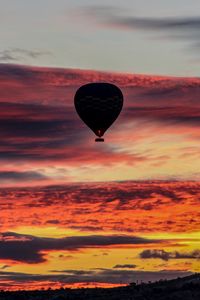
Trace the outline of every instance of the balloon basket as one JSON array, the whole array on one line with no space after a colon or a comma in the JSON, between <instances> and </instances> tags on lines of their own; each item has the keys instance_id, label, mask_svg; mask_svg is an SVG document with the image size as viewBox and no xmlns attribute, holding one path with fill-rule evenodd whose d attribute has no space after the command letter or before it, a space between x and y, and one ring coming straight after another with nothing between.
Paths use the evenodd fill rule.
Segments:
<instances>
[{"instance_id":1,"label":"balloon basket","mask_svg":"<svg viewBox=\"0 0 200 300\"><path fill-rule=\"evenodd\" d=\"M104 139L102 138L97 138L96 137L95 142L104 142Z\"/></svg>"}]
</instances>

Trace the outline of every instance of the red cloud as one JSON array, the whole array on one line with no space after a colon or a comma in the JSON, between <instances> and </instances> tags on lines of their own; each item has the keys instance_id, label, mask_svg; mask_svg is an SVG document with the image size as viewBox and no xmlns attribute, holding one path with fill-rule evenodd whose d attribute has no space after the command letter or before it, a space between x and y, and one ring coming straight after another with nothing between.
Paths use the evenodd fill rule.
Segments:
<instances>
[{"instance_id":1,"label":"red cloud","mask_svg":"<svg viewBox=\"0 0 200 300\"><path fill-rule=\"evenodd\" d=\"M187 102L187 98L189 94L194 98L199 93L200 83L200 79L196 78L182 78L147 75L128 74L82 70L34 67L14 65L4 64L0 64L0 77L1 81L0 92L0 101L4 102L39 103L56 105L60 104L65 105L73 105L73 97L76 90L80 85L90 82L111 82L120 86L126 96L130 96L130 101L135 96L134 102L138 102L139 98L143 97L143 101L147 103L152 103L153 98L165 98L172 97L171 104L175 99L179 101L176 97L177 95L186 95L186 98L181 99L181 102ZM194 99L197 103L199 102Z\"/></svg>"},{"instance_id":2,"label":"red cloud","mask_svg":"<svg viewBox=\"0 0 200 300\"><path fill-rule=\"evenodd\" d=\"M196 182L133 182L114 182L108 183L80 184L35 188L5 188L0 190L1 229L5 231L9 230L13 230L17 227L34 226L56 226L59 228L66 228L89 232L103 231L104 232L109 231L122 232L131 234L136 233L163 232L190 232L199 230L199 205L198 200L200 196L200 184Z\"/></svg>"},{"instance_id":3,"label":"red cloud","mask_svg":"<svg viewBox=\"0 0 200 300\"><path fill-rule=\"evenodd\" d=\"M99 164L109 164L124 163L128 165L150 161L156 166L160 164L160 155L154 158L145 153L131 153L125 149L132 143L143 143L148 138L152 131L158 136L167 134L184 136L188 143L199 140L200 106L198 99L200 88L200 80L195 78L177 78L110 73L91 71L48 68L40 68L23 66L0 64L0 99L1 105L0 118L1 131L0 160L4 162L11 161L29 162L33 165L41 166L47 163L53 165L58 162L76 166L82 164L96 164L98 159ZM125 98L124 109L116 122L108 132L111 142L118 145L118 149L105 145L97 148L93 141L92 134L88 128L80 121L73 107L73 99L75 92L79 86L85 83L95 81L106 81L115 83L122 88ZM10 167L9 172L16 171ZM122 149L118 150L121 145Z\"/></svg>"}]
</instances>

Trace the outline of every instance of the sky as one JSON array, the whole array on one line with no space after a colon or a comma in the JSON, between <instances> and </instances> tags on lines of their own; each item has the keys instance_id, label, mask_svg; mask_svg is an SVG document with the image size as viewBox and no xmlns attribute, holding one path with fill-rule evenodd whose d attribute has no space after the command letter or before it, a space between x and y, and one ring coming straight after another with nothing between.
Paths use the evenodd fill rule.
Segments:
<instances>
[{"instance_id":1,"label":"sky","mask_svg":"<svg viewBox=\"0 0 200 300\"><path fill-rule=\"evenodd\" d=\"M1 7L0 48L0 138L0 288L7 290L68 287L114 286L131 282L176 278L200 271L200 217L199 210L200 188L200 132L199 128L200 120L199 36L200 18L198 1L146 1L68 1L36 0L31 2L23 1L0 0ZM124 105L121 114L105 135L105 143L95 143L95 135L79 118L74 107L74 96L78 88L89 82L108 82L118 85L124 96Z\"/></svg>"},{"instance_id":2,"label":"sky","mask_svg":"<svg viewBox=\"0 0 200 300\"><path fill-rule=\"evenodd\" d=\"M60 67L103 70L147 74L186 76L199 76L199 35L200 19L199 15L200 5L199 1L175 0L166 1L162 0L128 0L124 1L102 0L61 0L57 1L49 0L32 1L20 0L16 1L8 0L1 0L1 21L0 36L1 40L0 53L0 61L5 62Z\"/></svg>"}]
</instances>

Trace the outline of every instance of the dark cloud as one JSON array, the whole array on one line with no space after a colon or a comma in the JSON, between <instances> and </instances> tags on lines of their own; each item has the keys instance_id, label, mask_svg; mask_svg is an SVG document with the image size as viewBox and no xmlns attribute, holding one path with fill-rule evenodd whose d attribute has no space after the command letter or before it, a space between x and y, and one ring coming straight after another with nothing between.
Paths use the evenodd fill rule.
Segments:
<instances>
[{"instance_id":1,"label":"dark cloud","mask_svg":"<svg viewBox=\"0 0 200 300\"><path fill-rule=\"evenodd\" d=\"M6 269L10 267L9 265L2 265L4 266L0 267L0 270L2 270Z\"/></svg>"},{"instance_id":2,"label":"dark cloud","mask_svg":"<svg viewBox=\"0 0 200 300\"><path fill-rule=\"evenodd\" d=\"M27 58L31 58L35 59L41 57L41 56L52 55L49 51L48 51L30 50L18 48L14 48L12 49L8 49L0 51L0 61L2 62L19 61L20 61Z\"/></svg>"},{"instance_id":3,"label":"dark cloud","mask_svg":"<svg viewBox=\"0 0 200 300\"><path fill-rule=\"evenodd\" d=\"M41 180L47 179L48 178L44 175L38 172L32 171L16 172L18 171L0 171L0 180L3 181L14 181L18 182L19 181L24 181Z\"/></svg>"},{"instance_id":4,"label":"dark cloud","mask_svg":"<svg viewBox=\"0 0 200 300\"><path fill-rule=\"evenodd\" d=\"M0 151L0 159L26 160L27 159L32 160L51 159L58 158L62 159L63 156L56 151L70 145L74 145L74 146L84 140L84 133L77 131L83 125L79 125L73 116L76 113L69 108L54 107L41 105L23 104L0 103L0 121L1 131L0 136L1 140ZM67 154L67 156L70 156L69 150ZM73 150L70 155L73 156Z\"/></svg>"},{"instance_id":5,"label":"dark cloud","mask_svg":"<svg viewBox=\"0 0 200 300\"><path fill-rule=\"evenodd\" d=\"M0 61L3 62L9 62L16 61L16 57L15 57L6 50L2 51L0 53Z\"/></svg>"},{"instance_id":6,"label":"dark cloud","mask_svg":"<svg viewBox=\"0 0 200 300\"><path fill-rule=\"evenodd\" d=\"M118 160L122 161L131 158L133 164L136 162L145 160L148 158L135 154L122 154L115 151L107 145L98 149L94 144L88 146L92 134L88 128L81 121L78 117L73 107L53 106L49 105L33 104L0 103L0 125L1 129L0 136L1 141L0 148L0 160L4 161L8 160L21 161L40 161L44 162L66 161L70 164L74 165L88 161L92 162L96 160L97 155L102 164L108 164L112 157L111 163Z\"/></svg>"},{"instance_id":7,"label":"dark cloud","mask_svg":"<svg viewBox=\"0 0 200 300\"><path fill-rule=\"evenodd\" d=\"M173 38L182 40L186 40L191 43L194 48L199 48L200 46L199 40L200 36L199 32L200 26L200 16L192 17L188 16L172 17L168 17L164 16L159 18L153 17L147 17L131 15L126 14L125 15L123 11L116 7L98 6L90 6L82 8L83 14L85 14L87 18L89 17L105 26L106 24L112 28L120 29L135 30L133 31L139 30L145 32L164 34L165 37L169 38Z\"/></svg>"},{"instance_id":8,"label":"dark cloud","mask_svg":"<svg viewBox=\"0 0 200 300\"><path fill-rule=\"evenodd\" d=\"M124 112L124 116L125 118L134 119L142 119L160 122L167 124L172 123L170 124L189 125L199 125L200 123L200 108L193 106L195 107L189 106L174 106L172 107L130 107L125 109Z\"/></svg>"},{"instance_id":9,"label":"dark cloud","mask_svg":"<svg viewBox=\"0 0 200 300\"><path fill-rule=\"evenodd\" d=\"M177 29L185 31L188 30L200 30L200 17L164 17L160 18L146 17L141 17L122 15L122 11L116 7L109 6L89 6L83 8L83 12L88 13L88 14L92 13L92 15L104 20L113 25L122 25L134 30L138 29L143 30L175 30Z\"/></svg>"},{"instance_id":10,"label":"dark cloud","mask_svg":"<svg viewBox=\"0 0 200 300\"><path fill-rule=\"evenodd\" d=\"M80 275L91 275L95 273L95 271L91 270L72 270L68 269L70 270L51 270L48 272L54 273L65 274Z\"/></svg>"},{"instance_id":11,"label":"dark cloud","mask_svg":"<svg viewBox=\"0 0 200 300\"><path fill-rule=\"evenodd\" d=\"M47 220L46 224L51 224L56 225L60 223L60 221L55 219L53 220Z\"/></svg>"},{"instance_id":12,"label":"dark cloud","mask_svg":"<svg viewBox=\"0 0 200 300\"><path fill-rule=\"evenodd\" d=\"M189 17L191 18L184 17L186 18L176 17L172 18L172 17L155 18L141 17L134 17L136 16L130 17L118 17L116 16L110 19L111 24L122 25L127 26L128 28L145 30L176 30L176 29L185 31L186 30L199 30L200 28L200 17Z\"/></svg>"},{"instance_id":13,"label":"dark cloud","mask_svg":"<svg viewBox=\"0 0 200 300\"><path fill-rule=\"evenodd\" d=\"M74 251L83 248L90 248L111 246L120 245L134 245L141 244L158 243L160 240L152 240L139 237L122 235L116 235L104 236L100 235L80 236L69 237L57 239L53 238L45 238L37 237L29 235L22 235L10 232L2 233L0 237L0 258L5 259L19 261L27 263L40 263L46 261L43 251L58 250L65 250Z\"/></svg>"},{"instance_id":14,"label":"dark cloud","mask_svg":"<svg viewBox=\"0 0 200 300\"><path fill-rule=\"evenodd\" d=\"M133 269L137 267L135 264L128 264L120 265L122 264L118 264L116 265L112 268L117 269Z\"/></svg>"},{"instance_id":15,"label":"dark cloud","mask_svg":"<svg viewBox=\"0 0 200 300\"><path fill-rule=\"evenodd\" d=\"M140 254L140 258L146 259L151 258L159 258L167 261L169 258L169 252L167 252L163 250L150 250L149 249L142 251Z\"/></svg>"},{"instance_id":16,"label":"dark cloud","mask_svg":"<svg viewBox=\"0 0 200 300\"><path fill-rule=\"evenodd\" d=\"M126 284L134 281L138 281L142 280L144 282L152 281L156 281L162 279L174 279L174 278L187 276L192 274L191 272L183 271L153 271L142 271L122 270L104 269L99 270L66 270L60 271L52 270L54 274L44 275L23 273L17 272L10 272L0 271L0 277L2 284L4 280L8 281L14 281L15 283L36 282L43 282L45 281L65 283L78 283L82 282L87 283L93 282L102 283L112 283L119 284L121 283ZM10 283L12 286L12 282Z\"/></svg>"},{"instance_id":17,"label":"dark cloud","mask_svg":"<svg viewBox=\"0 0 200 300\"><path fill-rule=\"evenodd\" d=\"M95 225L91 226L87 225L89 226L85 226L81 225L83 226L73 225L69 227L72 229L83 231L91 231L95 232L96 231L101 231L103 230L103 226L99 226ZM84 214L87 212L81 212ZM88 212L89 214L89 211Z\"/></svg>"},{"instance_id":18,"label":"dark cloud","mask_svg":"<svg viewBox=\"0 0 200 300\"><path fill-rule=\"evenodd\" d=\"M146 250L145 250L140 253L140 257L144 259L157 258L167 261L171 259L200 259L200 250L195 250L191 252L186 253L182 253L177 251L172 252L168 252L161 249L161 250L154 249L150 250L148 249Z\"/></svg>"}]
</instances>

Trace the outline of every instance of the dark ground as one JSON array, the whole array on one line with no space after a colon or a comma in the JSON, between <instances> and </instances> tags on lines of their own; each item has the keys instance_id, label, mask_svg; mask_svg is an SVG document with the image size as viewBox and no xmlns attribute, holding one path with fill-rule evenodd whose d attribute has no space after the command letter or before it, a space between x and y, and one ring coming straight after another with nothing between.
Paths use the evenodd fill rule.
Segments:
<instances>
[{"instance_id":1,"label":"dark ground","mask_svg":"<svg viewBox=\"0 0 200 300\"><path fill-rule=\"evenodd\" d=\"M87 289L88 288L74 290L68 289L37 291L1 292L0 293L0 300L97 300L151 300L189 300L191 299L196 300L200 300L200 274L194 274L194 275L182 278L178 278L174 280L166 281L161 281L153 283L136 285L133 284L125 287L113 288L109 288L105 289L101 288Z\"/></svg>"}]
</instances>

